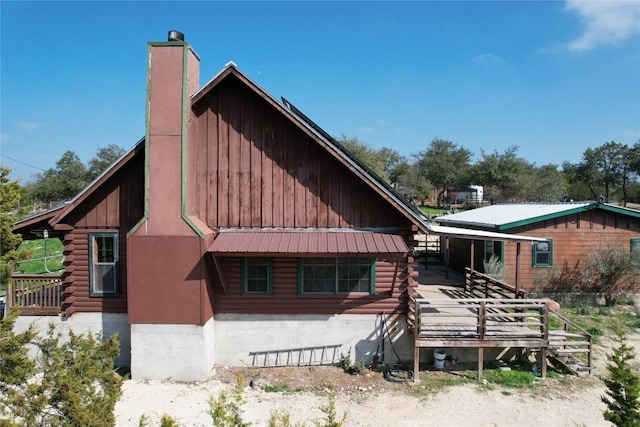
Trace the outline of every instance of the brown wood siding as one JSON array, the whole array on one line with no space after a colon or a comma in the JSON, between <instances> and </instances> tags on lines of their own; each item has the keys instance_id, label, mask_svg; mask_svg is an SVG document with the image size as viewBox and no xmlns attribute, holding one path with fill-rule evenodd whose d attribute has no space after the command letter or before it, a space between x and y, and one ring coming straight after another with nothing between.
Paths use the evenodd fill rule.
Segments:
<instances>
[{"instance_id":1,"label":"brown wood siding","mask_svg":"<svg viewBox=\"0 0 640 427\"><path fill-rule=\"evenodd\" d=\"M215 282L214 313L221 313L301 314L323 314L340 313L357 314L402 313L406 312L407 296L407 288L412 280L409 276L413 268L406 256L399 261L395 287L392 295L391 290L394 276L396 272L396 261L394 257L377 259L375 270L375 295L363 294L337 295L298 295L298 259L293 257L280 257L272 259L272 293L268 295L259 295L241 294L241 257L218 257L218 262L221 267L227 291L225 295L220 284Z\"/></svg>"},{"instance_id":2,"label":"brown wood siding","mask_svg":"<svg viewBox=\"0 0 640 427\"><path fill-rule=\"evenodd\" d=\"M62 311L67 315L77 312L127 313L127 307L126 240L127 229L77 229L67 234L64 239L65 270L63 274ZM94 231L107 232L118 232L119 270L119 295L106 297L90 297L89 249L89 233Z\"/></svg>"},{"instance_id":3,"label":"brown wood siding","mask_svg":"<svg viewBox=\"0 0 640 427\"><path fill-rule=\"evenodd\" d=\"M230 76L210 92L194 110L197 116L197 148L190 163L198 166L194 176L203 177L196 183L198 206L194 207L197 216L204 219L211 228L228 227L410 227L409 221L384 199L310 137L263 99L240 83L234 76Z\"/></svg>"},{"instance_id":4,"label":"brown wood siding","mask_svg":"<svg viewBox=\"0 0 640 427\"><path fill-rule=\"evenodd\" d=\"M640 225L637 218L601 210L594 210L576 215L568 215L558 219L557 224L561 225L556 227L549 221L536 223L526 227L508 230L509 234L516 234L553 239L553 267L561 268L567 263L569 267L574 267L579 262L582 266L589 255L594 253L610 244L616 244L630 250L630 240L634 238L640 238ZM549 272L550 268L538 267L532 267L532 245L522 243L521 248L521 285L525 288L531 288L537 274L545 278ZM508 283L515 283L516 249L516 243L506 243L504 252Z\"/></svg>"},{"instance_id":5,"label":"brown wood siding","mask_svg":"<svg viewBox=\"0 0 640 427\"><path fill-rule=\"evenodd\" d=\"M63 298L62 309L67 315L77 312L96 312L127 313L127 305L126 233L143 217L144 207L144 151L140 151L133 159L85 200L65 220L75 228L64 236L65 270L63 274ZM89 297L89 256L88 237L90 232L119 232L119 297Z\"/></svg>"}]
</instances>

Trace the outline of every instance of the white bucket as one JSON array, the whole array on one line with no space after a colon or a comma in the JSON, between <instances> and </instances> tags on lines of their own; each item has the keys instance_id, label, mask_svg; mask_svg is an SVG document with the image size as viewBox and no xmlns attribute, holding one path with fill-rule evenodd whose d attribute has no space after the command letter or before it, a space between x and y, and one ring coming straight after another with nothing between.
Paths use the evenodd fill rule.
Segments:
<instances>
[{"instance_id":1,"label":"white bucket","mask_svg":"<svg viewBox=\"0 0 640 427\"><path fill-rule=\"evenodd\" d=\"M446 353L444 350L435 350L434 353L434 364L435 368L440 369L444 368L445 365Z\"/></svg>"}]
</instances>

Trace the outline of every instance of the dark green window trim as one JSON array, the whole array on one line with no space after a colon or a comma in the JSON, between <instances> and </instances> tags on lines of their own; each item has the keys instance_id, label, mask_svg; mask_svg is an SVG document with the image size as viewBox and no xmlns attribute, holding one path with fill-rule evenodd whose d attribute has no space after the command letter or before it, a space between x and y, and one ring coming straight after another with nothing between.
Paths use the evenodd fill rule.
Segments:
<instances>
[{"instance_id":1,"label":"dark green window trim","mask_svg":"<svg viewBox=\"0 0 640 427\"><path fill-rule=\"evenodd\" d=\"M88 239L89 253L89 265L90 297L102 297L119 296L119 265L118 242L118 232L100 232L98 233L89 233Z\"/></svg>"},{"instance_id":2,"label":"dark green window trim","mask_svg":"<svg viewBox=\"0 0 640 427\"><path fill-rule=\"evenodd\" d=\"M532 245L532 268L548 268L553 266L553 240L549 238L546 242L542 242L536 243Z\"/></svg>"},{"instance_id":3,"label":"dark green window trim","mask_svg":"<svg viewBox=\"0 0 640 427\"><path fill-rule=\"evenodd\" d=\"M360 294L375 294L375 269L376 259L368 257L367 258L357 257L319 257L315 258L298 258L298 293L306 295L337 295ZM348 277L342 279L352 283L358 280L353 274L357 276L362 274L364 266L368 269L366 276L368 286L366 292L363 288L362 284L358 284L360 290L354 291L340 291L341 281L340 275L346 272ZM328 276L316 278L315 282L326 289L316 291L312 290L305 290L305 269L309 272L313 271L320 274L326 273ZM361 269L359 273L357 269Z\"/></svg>"},{"instance_id":4,"label":"dark green window trim","mask_svg":"<svg viewBox=\"0 0 640 427\"><path fill-rule=\"evenodd\" d=\"M640 238L634 238L630 239L630 250L633 251L640 251Z\"/></svg>"},{"instance_id":5,"label":"dark green window trim","mask_svg":"<svg viewBox=\"0 0 640 427\"><path fill-rule=\"evenodd\" d=\"M272 294L272 258L264 257L242 257L241 278L241 292L244 294ZM257 283L260 281L264 281L266 278L266 287L262 285L262 289L251 289L251 283ZM258 271L262 271L263 275L259 277L256 275Z\"/></svg>"}]
</instances>

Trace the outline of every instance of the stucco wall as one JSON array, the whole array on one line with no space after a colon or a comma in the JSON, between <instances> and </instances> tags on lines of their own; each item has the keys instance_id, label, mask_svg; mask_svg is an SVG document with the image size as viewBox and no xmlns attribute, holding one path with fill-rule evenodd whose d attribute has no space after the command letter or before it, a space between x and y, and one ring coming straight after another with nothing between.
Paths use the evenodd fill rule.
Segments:
<instances>
[{"instance_id":1,"label":"stucco wall","mask_svg":"<svg viewBox=\"0 0 640 427\"><path fill-rule=\"evenodd\" d=\"M133 379L169 379L183 381L193 381L204 380L213 373L215 341L214 322L211 318L204 326L177 324L131 324L131 375Z\"/></svg>"},{"instance_id":2,"label":"stucco wall","mask_svg":"<svg viewBox=\"0 0 640 427\"><path fill-rule=\"evenodd\" d=\"M289 351L303 348L341 345L337 350L344 356L350 353L351 361L362 361L368 366L380 342L381 321L382 315L261 315L219 314L214 317L216 342L215 356L216 364L236 366L262 366L263 356L255 357L250 353L261 352L271 352L271 363L273 363L276 352L280 351L286 357ZM404 315L396 318L386 318L384 327L385 333L385 363L397 363L396 352L403 361L411 361L413 356L413 336L408 332ZM392 338L393 348L388 338ZM295 350L292 356L297 357Z\"/></svg>"}]
</instances>

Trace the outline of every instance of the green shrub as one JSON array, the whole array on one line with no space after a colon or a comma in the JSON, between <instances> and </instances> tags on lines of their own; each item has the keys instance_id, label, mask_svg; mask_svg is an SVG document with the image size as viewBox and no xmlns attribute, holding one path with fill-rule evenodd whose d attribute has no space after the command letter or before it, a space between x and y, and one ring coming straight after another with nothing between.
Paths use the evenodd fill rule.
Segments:
<instances>
[{"instance_id":1,"label":"green shrub","mask_svg":"<svg viewBox=\"0 0 640 427\"><path fill-rule=\"evenodd\" d=\"M500 281L504 280L507 274L507 270L504 264L497 255L492 255L488 261L483 261L484 274L493 278Z\"/></svg>"},{"instance_id":2,"label":"green shrub","mask_svg":"<svg viewBox=\"0 0 640 427\"><path fill-rule=\"evenodd\" d=\"M339 427L343 426L349 413L344 412L338 420L336 407L335 402L336 399L333 385L332 382L329 386L328 401L327 405L320 407L321 411L325 414L325 418L322 420L317 420L313 422L316 427Z\"/></svg>"},{"instance_id":3,"label":"green shrub","mask_svg":"<svg viewBox=\"0 0 640 427\"><path fill-rule=\"evenodd\" d=\"M36 337L31 328L27 331L32 343L39 351L38 364L34 366L33 361L26 357L25 335L12 332L18 311L12 311L9 316L1 321L2 343L0 350L0 366L14 365L14 372L10 375L0 374L0 425L25 426L111 426L115 424L114 408L121 394L122 379L114 370L114 359L119 355L119 343L115 335L105 340L90 334L77 335L70 331L68 341L62 342L60 334L55 334L54 326L50 325L48 333L44 338ZM41 375L33 376L34 371Z\"/></svg>"},{"instance_id":4,"label":"green shrub","mask_svg":"<svg viewBox=\"0 0 640 427\"><path fill-rule=\"evenodd\" d=\"M240 375L237 379L236 386L230 392L226 391L222 391L217 398L212 396L209 400L209 415L211 416L214 426L219 427L247 427L252 424L244 421L242 417L242 412L241 405L245 402L242 394L244 387L244 376Z\"/></svg>"}]
</instances>

